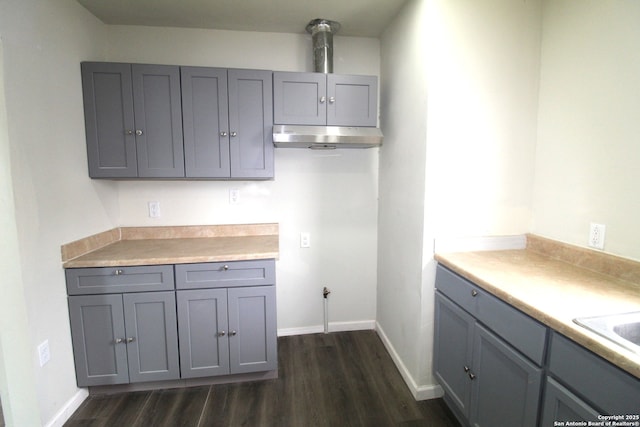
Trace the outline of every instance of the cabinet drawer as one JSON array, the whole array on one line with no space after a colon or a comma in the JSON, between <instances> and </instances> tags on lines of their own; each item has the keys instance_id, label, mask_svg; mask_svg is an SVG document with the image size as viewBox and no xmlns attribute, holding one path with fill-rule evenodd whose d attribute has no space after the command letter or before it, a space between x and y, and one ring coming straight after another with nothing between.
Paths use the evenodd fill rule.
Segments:
<instances>
[{"instance_id":1,"label":"cabinet drawer","mask_svg":"<svg viewBox=\"0 0 640 427\"><path fill-rule=\"evenodd\" d=\"M637 414L640 407L640 380L623 371L596 355L559 334L553 332L551 341L549 363L549 370L556 378L567 385L595 407L611 415Z\"/></svg>"},{"instance_id":2,"label":"cabinet drawer","mask_svg":"<svg viewBox=\"0 0 640 427\"><path fill-rule=\"evenodd\" d=\"M481 322L541 367L544 359L547 328L537 321L445 268L438 265L436 281L436 287L442 292Z\"/></svg>"},{"instance_id":3,"label":"cabinet drawer","mask_svg":"<svg viewBox=\"0 0 640 427\"><path fill-rule=\"evenodd\" d=\"M459 276L439 264L437 268L435 287L441 292L472 315L476 317L477 311L477 297L481 291L477 286Z\"/></svg>"},{"instance_id":4,"label":"cabinet drawer","mask_svg":"<svg viewBox=\"0 0 640 427\"><path fill-rule=\"evenodd\" d=\"M174 290L174 274L172 265L155 265L153 266L107 267L65 269L68 295L78 295L119 293L170 290Z\"/></svg>"},{"instance_id":5,"label":"cabinet drawer","mask_svg":"<svg viewBox=\"0 0 640 427\"><path fill-rule=\"evenodd\" d=\"M198 289L205 288L254 286L275 285L275 260L258 260L256 261L241 261L213 263L185 264L180 264L175 266L176 278L176 289Z\"/></svg>"},{"instance_id":6,"label":"cabinet drawer","mask_svg":"<svg viewBox=\"0 0 640 427\"><path fill-rule=\"evenodd\" d=\"M477 301L477 312L476 316L479 321L495 332L538 365L542 366L544 362L546 340L547 338L547 328L543 325L527 315L521 312L495 297L485 292L481 292L478 296Z\"/></svg>"}]
</instances>

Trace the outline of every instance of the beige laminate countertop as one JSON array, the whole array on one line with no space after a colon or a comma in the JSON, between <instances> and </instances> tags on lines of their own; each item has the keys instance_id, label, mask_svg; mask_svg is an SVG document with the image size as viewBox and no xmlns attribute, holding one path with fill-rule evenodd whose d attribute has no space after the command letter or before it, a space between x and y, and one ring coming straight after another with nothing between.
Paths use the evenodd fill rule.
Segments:
<instances>
[{"instance_id":1,"label":"beige laminate countertop","mask_svg":"<svg viewBox=\"0 0 640 427\"><path fill-rule=\"evenodd\" d=\"M440 263L556 331L566 336L640 379L640 355L622 347L574 323L573 318L640 311L640 284L627 281L611 275L595 272L549 255L528 248L522 250L446 253L437 254L436 258Z\"/></svg>"},{"instance_id":2,"label":"beige laminate countertop","mask_svg":"<svg viewBox=\"0 0 640 427\"><path fill-rule=\"evenodd\" d=\"M79 240L62 246L63 268L127 266L232 261L260 259L277 259L279 255L278 224L252 224L243 225L190 226L168 227L132 227L115 229Z\"/></svg>"}]
</instances>

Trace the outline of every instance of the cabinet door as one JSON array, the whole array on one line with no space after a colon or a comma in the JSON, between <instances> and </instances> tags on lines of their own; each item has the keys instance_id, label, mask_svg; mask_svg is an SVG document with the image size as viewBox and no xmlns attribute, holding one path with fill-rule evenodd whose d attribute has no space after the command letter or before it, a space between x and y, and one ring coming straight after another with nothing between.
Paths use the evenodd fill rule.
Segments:
<instances>
[{"instance_id":1,"label":"cabinet door","mask_svg":"<svg viewBox=\"0 0 640 427\"><path fill-rule=\"evenodd\" d=\"M472 404L470 414L471 425L475 427L510 426L533 427L537 426L537 416L541 391L542 370L479 324L476 324L474 342L473 364L471 370L473 378L472 383Z\"/></svg>"},{"instance_id":2,"label":"cabinet door","mask_svg":"<svg viewBox=\"0 0 640 427\"><path fill-rule=\"evenodd\" d=\"M123 297L130 382L136 382L178 379L179 374L176 309L175 302L175 292L124 293Z\"/></svg>"},{"instance_id":3,"label":"cabinet door","mask_svg":"<svg viewBox=\"0 0 640 427\"><path fill-rule=\"evenodd\" d=\"M274 124L303 125L326 125L327 109L327 98L326 75L322 73L275 72L273 76L274 92Z\"/></svg>"},{"instance_id":4,"label":"cabinet door","mask_svg":"<svg viewBox=\"0 0 640 427\"><path fill-rule=\"evenodd\" d=\"M553 426L555 421L598 421L598 417L601 412L595 410L553 379L547 376L547 380L543 408L541 426Z\"/></svg>"},{"instance_id":5,"label":"cabinet door","mask_svg":"<svg viewBox=\"0 0 640 427\"><path fill-rule=\"evenodd\" d=\"M377 77L373 76L357 76L333 74L327 74L327 125L338 126L352 126L375 127L377 124Z\"/></svg>"},{"instance_id":6,"label":"cabinet door","mask_svg":"<svg viewBox=\"0 0 640 427\"><path fill-rule=\"evenodd\" d=\"M229 374L229 356L227 312L227 289L202 289L181 291L176 292L177 303L180 351L181 378L187 378L202 377Z\"/></svg>"},{"instance_id":7,"label":"cabinet door","mask_svg":"<svg viewBox=\"0 0 640 427\"><path fill-rule=\"evenodd\" d=\"M243 373L273 370L277 368L277 343L275 286L262 286L258 287L238 288L228 289L229 343L231 373Z\"/></svg>"},{"instance_id":8,"label":"cabinet door","mask_svg":"<svg viewBox=\"0 0 640 427\"><path fill-rule=\"evenodd\" d=\"M231 178L273 178L274 172L273 133L272 72L255 70L228 70L228 77L230 146Z\"/></svg>"},{"instance_id":9,"label":"cabinet door","mask_svg":"<svg viewBox=\"0 0 640 427\"><path fill-rule=\"evenodd\" d=\"M130 64L85 62L81 64L86 136L89 176L93 178L130 178L137 177L137 160L135 134L134 111L131 68Z\"/></svg>"},{"instance_id":10,"label":"cabinet door","mask_svg":"<svg viewBox=\"0 0 640 427\"><path fill-rule=\"evenodd\" d=\"M179 67L175 66L133 64L132 71L138 166L138 177L184 177L184 157L182 125L182 116Z\"/></svg>"},{"instance_id":11,"label":"cabinet door","mask_svg":"<svg viewBox=\"0 0 640 427\"><path fill-rule=\"evenodd\" d=\"M230 177L229 133L227 84L227 69L196 67L181 67L185 164L185 173L187 177L209 178Z\"/></svg>"},{"instance_id":12,"label":"cabinet door","mask_svg":"<svg viewBox=\"0 0 640 427\"><path fill-rule=\"evenodd\" d=\"M470 406L471 390L469 373L472 359L473 345L474 318L439 293L436 293L435 308L434 355L434 367L435 375L450 401L454 404L464 417L468 419Z\"/></svg>"},{"instance_id":13,"label":"cabinet door","mask_svg":"<svg viewBox=\"0 0 640 427\"><path fill-rule=\"evenodd\" d=\"M124 342L125 334L124 315L121 295L92 295L88 296L70 296L68 302L77 380L78 387L101 385L129 383L129 377L127 367L127 350Z\"/></svg>"}]
</instances>

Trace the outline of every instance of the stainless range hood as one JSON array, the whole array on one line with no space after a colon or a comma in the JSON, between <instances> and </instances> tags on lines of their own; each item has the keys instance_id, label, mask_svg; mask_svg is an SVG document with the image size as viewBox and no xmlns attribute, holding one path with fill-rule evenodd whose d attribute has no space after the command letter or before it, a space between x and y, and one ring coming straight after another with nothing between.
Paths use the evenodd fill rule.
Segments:
<instances>
[{"instance_id":1,"label":"stainless range hood","mask_svg":"<svg viewBox=\"0 0 640 427\"><path fill-rule=\"evenodd\" d=\"M382 145L383 135L379 128L367 127L312 126L288 125L273 125L273 142L276 147L291 148L327 149L346 148L367 148L378 147Z\"/></svg>"},{"instance_id":2,"label":"stainless range hood","mask_svg":"<svg viewBox=\"0 0 640 427\"><path fill-rule=\"evenodd\" d=\"M289 148L329 149L344 148L367 148L378 147L382 145L383 136L380 129L374 127L287 125L273 125L273 142L276 147ZM306 27L306 31L312 35L314 68L315 72L328 74L333 72L333 36L341 27L338 22L322 19L313 19Z\"/></svg>"}]
</instances>

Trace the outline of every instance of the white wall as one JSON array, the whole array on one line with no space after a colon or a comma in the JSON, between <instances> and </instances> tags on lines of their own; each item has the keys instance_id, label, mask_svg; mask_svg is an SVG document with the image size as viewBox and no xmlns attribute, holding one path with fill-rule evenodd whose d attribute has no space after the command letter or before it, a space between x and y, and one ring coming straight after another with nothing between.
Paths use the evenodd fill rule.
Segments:
<instances>
[{"instance_id":1,"label":"white wall","mask_svg":"<svg viewBox=\"0 0 640 427\"><path fill-rule=\"evenodd\" d=\"M39 407L31 408L30 418L13 418L13 425L35 425L34 418L40 423L47 423L77 392L75 381L63 271L60 258L60 244L113 227L117 220L118 204L116 183L94 182L87 179L79 62L83 59L102 59L105 39L104 26L74 1L7 0L0 3L0 34L4 47L4 80L7 120L6 138L2 138L3 152L7 149L10 157L12 190L15 204L14 221L9 218L2 230L7 233L8 245L3 248L10 251L13 273L9 276L21 295L15 297L15 313L20 313L20 305L24 306L24 314L15 318L17 325L2 322L3 340L5 328L25 328L28 353L21 354L23 366L7 366L7 371L24 368L25 385L20 392L25 395L12 395L11 399L37 400ZM50 342L51 361L40 369L37 357L37 345L46 339ZM15 354L4 353L4 363L15 360ZM34 374L35 388L28 388L30 374ZM3 217L12 215L3 211Z\"/></svg>"},{"instance_id":2,"label":"white wall","mask_svg":"<svg viewBox=\"0 0 640 427\"><path fill-rule=\"evenodd\" d=\"M414 0L409 3L382 37L383 98L382 109L383 124L389 121L391 130L381 152L379 234L379 278L378 321L408 370L417 396L429 397L436 392L431 372L433 329L434 240L457 237L520 234L529 232L533 188L541 18L541 1L517 2L498 0L471 2L459 0Z\"/></svg>"},{"instance_id":3,"label":"white wall","mask_svg":"<svg viewBox=\"0 0 640 427\"><path fill-rule=\"evenodd\" d=\"M408 3L382 35L382 60L381 109L382 125L385 131L385 141L380 154L378 274L378 326L393 347L403 365L400 370L415 392L418 386L434 382L422 377L426 367L420 349L424 338L420 327L423 308L421 295L425 184L427 105L427 76L424 29L426 14L426 2L414 1Z\"/></svg>"},{"instance_id":4,"label":"white wall","mask_svg":"<svg viewBox=\"0 0 640 427\"><path fill-rule=\"evenodd\" d=\"M590 221L607 225L605 251L640 261L640 192L637 187L640 177L640 139L640 24L640 3L634 0L597 1L548 0L544 4L541 79L533 228L534 233L581 246L586 246Z\"/></svg>"},{"instance_id":5,"label":"white wall","mask_svg":"<svg viewBox=\"0 0 640 427\"><path fill-rule=\"evenodd\" d=\"M35 393L35 380L31 360L32 348L29 331L26 304L21 269L16 267L20 264L19 248L12 183L4 87L3 41L0 37L0 229L2 237L0 248L0 291L2 296L0 303L0 391L4 417L8 425L37 425L40 421Z\"/></svg>"},{"instance_id":6,"label":"white wall","mask_svg":"<svg viewBox=\"0 0 640 427\"><path fill-rule=\"evenodd\" d=\"M121 225L160 225L276 222L280 224L280 259L277 263L278 328L282 334L323 329L323 286L330 288L329 316L332 328L371 327L376 316L377 179L378 149L325 152L293 149L275 149L275 180L263 182L168 181L118 182ZM308 35L124 26L110 26L109 30L108 59L112 61L304 71L312 70L311 40ZM379 40L368 38L334 37L335 73L379 75ZM148 219L146 202L151 200L160 201L162 218ZM301 231L311 232L311 249L301 249L299 243ZM229 205L229 188L239 188L241 204L233 206Z\"/></svg>"}]
</instances>

